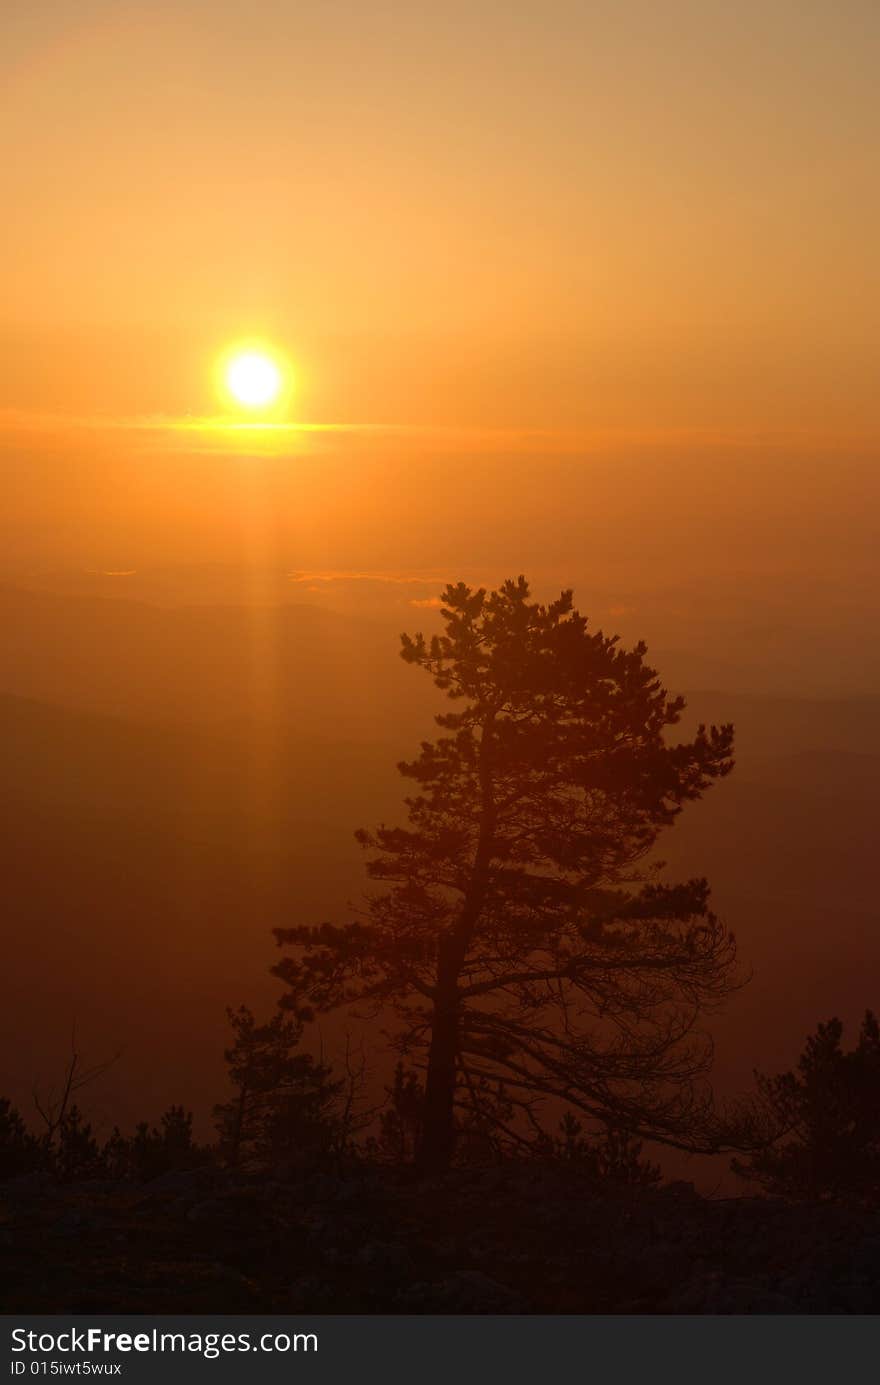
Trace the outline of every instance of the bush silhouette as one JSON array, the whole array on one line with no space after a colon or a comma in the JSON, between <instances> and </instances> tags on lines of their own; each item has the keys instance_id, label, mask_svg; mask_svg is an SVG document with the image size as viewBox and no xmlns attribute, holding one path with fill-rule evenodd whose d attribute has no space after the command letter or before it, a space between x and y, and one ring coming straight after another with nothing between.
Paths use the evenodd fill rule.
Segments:
<instances>
[{"instance_id":1,"label":"bush silhouette","mask_svg":"<svg viewBox=\"0 0 880 1385\"><path fill-rule=\"evenodd\" d=\"M266 1166L279 1161L314 1161L338 1150L345 1137L341 1105L344 1082L333 1078L330 1067L299 1049L303 1025L278 1013L261 1025L246 1006L227 1011L235 1040L225 1054L229 1078L235 1091L231 1099L216 1106L214 1112L221 1156L231 1165L250 1163Z\"/></svg>"},{"instance_id":2,"label":"bush silhouette","mask_svg":"<svg viewBox=\"0 0 880 1385\"><path fill-rule=\"evenodd\" d=\"M772 1077L756 1074L760 1098L770 1123L782 1132L776 1143L744 1161L733 1160L732 1166L739 1175L755 1181L771 1194L794 1198L880 1199L880 1030L876 1016L869 1010L864 1017L856 1045L847 1052L842 1048L843 1026L838 1017L820 1025L809 1037L795 1069Z\"/></svg>"},{"instance_id":3,"label":"bush silhouette","mask_svg":"<svg viewBox=\"0 0 880 1385\"><path fill-rule=\"evenodd\" d=\"M41 1164L41 1152L39 1143L28 1131L17 1109L5 1098L0 1098L0 1180L12 1178L32 1171Z\"/></svg>"}]
</instances>

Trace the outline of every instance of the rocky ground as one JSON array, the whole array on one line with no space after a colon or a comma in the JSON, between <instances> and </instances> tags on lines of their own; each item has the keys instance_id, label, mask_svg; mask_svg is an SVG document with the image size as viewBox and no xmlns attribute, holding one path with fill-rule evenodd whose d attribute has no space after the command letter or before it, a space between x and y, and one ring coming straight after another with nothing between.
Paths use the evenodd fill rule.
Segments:
<instances>
[{"instance_id":1,"label":"rocky ground","mask_svg":"<svg viewBox=\"0 0 880 1385\"><path fill-rule=\"evenodd\" d=\"M455 1172L426 1185L398 1173L373 1169L342 1177L323 1176L281 1181L235 1176L213 1169L167 1175L140 1186L100 1182L61 1188L39 1174L0 1185L0 1308L4 1311L103 1313L239 1312L450 1313L868 1313L880 1312L880 1213L829 1205L797 1206L766 1199L705 1199L684 1183L653 1190L599 1190L575 1171L534 1164Z\"/></svg>"}]
</instances>

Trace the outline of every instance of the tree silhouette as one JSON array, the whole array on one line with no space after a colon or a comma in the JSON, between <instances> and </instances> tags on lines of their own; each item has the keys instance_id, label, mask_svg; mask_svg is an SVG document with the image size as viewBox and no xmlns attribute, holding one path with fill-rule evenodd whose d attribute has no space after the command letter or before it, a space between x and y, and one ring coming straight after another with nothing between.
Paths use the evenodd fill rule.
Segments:
<instances>
[{"instance_id":1,"label":"tree silhouette","mask_svg":"<svg viewBox=\"0 0 880 1385\"><path fill-rule=\"evenodd\" d=\"M82 1128L82 1113L73 1105L76 1093L95 1082L109 1070L122 1056L119 1050L112 1058L93 1065L86 1065L77 1047L75 1023L71 1029L70 1056L64 1069L60 1083L43 1094L34 1086L32 1094L35 1107L45 1128L41 1141L47 1163L51 1164L55 1157L57 1141L67 1138L69 1151L87 1150L91 1127ZM68 1162L80 1157L69 1153Z\"/></svg>"},{"instance_id":2,"label":"tree silhouette","mask_svg":"<svg viewBox=\"0 0 880 1385\"><path fill-rule=\"evenodd\" d=\"M398 768L417 788L406 800L409 823L357 834L372 854L367 873L383 886L349 925L276 929L278 945L295 948L273 970L290 988L283 1002L302 1019L333 1006L367 1004L397 1013L397 1046L427 1069L419 1162L424 1170L443 1169L452 1157L456 1130L489 1113L506 1141L525 1145L542 1101L553 1097L601 1124L689 1148L716 1149L720 1136L704 1079L711 1057L710 1041L695 1028L701 1011L719 1002L734 985L734 940L710 912L705 880L665 886L644 863L660 831L732 765L733 727L700 727L692 741L671 745L664 734L679 720L684 700L669 697L645 659L644 643L626 651L615 638L590 630L566 591L549 606L533 602L523 577L489 593L458 583L443 592L443 635L402 637L402 658L426 670L457 707L435 718L445 734L423 744L418 758Z\"/></svg>"},{"instance_id":3,"label":"tree silhouette","mask_svg":"<svg viewBox=\"0 0 880 1385\"><path fill-rule=\"evenodd\" d=\"M51 1148L46 1151L48 1164L56 1178L63 1183L100 1176L105 1172L102 1154L91 1126L77 1105L68 1106L57 1130L57 1139Z\"/></svg>"},{"instance_id":4,"label":"tree silhouette","mask_svg":"<svg viewBox=\"0 0 880 1385\"><path fill-rule=\"evenodd\" d=\"M642 1157L642 1143L608 1126L598 1139L586 1139L582 1123L569 1110L560 1122L558 1134L552 1137L545 1135L535 1143L535 1151L538 1156L578 1167L598 1180L629 1186L650 1186L659 1182L662 1175L659 1165Z\"/></svg>"},{"instance_id":5,"label":"tree silhouette","mask_svg":"<svg viewBox=\"0 0 880 1385\"><path fill-rule=\"evenodd\" d=\"M424 1093L418 1072L406 1068L401 1060L396 1065L392 1087L385 1089L388 1100L386 1108L379 1115L378 1148L382 1155L397 1164L412 1163L420 1141L423 1120Z\"/></svg>"},{"instance_id":6,"label":"tree silhouette","mask_svg":"<svg viewBox=\"0 0 880 1385\"><path fill-rule=\"evenodd\" d=\"M180 1172L205 1164L211 1153L193 1140L193 1115L180 1105L172 1105L162 1114L159 1127L151 1126L146 1121L138 1123L133 1136L127 1138L116 1126L103 1148L102 1155L108 1176L121 1179L148 1180L169 1172Z\"/></svg>"},{"instance_id":7,"label":"tree silhouette","mask_svg":"<svg viewBox=\"0 0 880 1385\"><path fill-rule=\"evenodd\" d=\"M754 1180L772 1194L796 1198L853 1197L876 1200L880 1193L880 1027L874 1013L867 1011L855 1047L845 1052L842 1047L843 1025L837 1017L819 1026L806 1042L796 1069L771 1077L756 1073L760 1097L767 1113L767 1124L785 1133L784 1142L757 1151L748 1162L732 1161L736 1173Z\"/></svg>"},{"instance_id":8,"label":"tree silhouette","mask_svg":"<svg viewBox=\"0 0 880 1385\"><path fill-rule=\"evenodd\" d=\"M328 1151L339 1141L345 1082L333 1078L331 1069L308 1053L298 1051L303 1029L299 1021L277 1014L261 1025L246 1006L227 1011L235 1041L225 1053L228 1072L235 1094L231 1100L214 1108L221 1153L231 1165L252 1161L265 1163L287 1158L310 1158Z\"/></svg>"},{"instance_id":9,"label":"tree silhouette","mask_svg":"<svg viewBox=\"0 0 880 1385\"><path fill-rule=\"evenodd\" d=\"M0 1181L29 1171L35 1167L39 1160L41 1152L41 1147L38 1141L29 1133L19 1112L7 1098L0 1098Z\"/></svg>"}]
</instances>

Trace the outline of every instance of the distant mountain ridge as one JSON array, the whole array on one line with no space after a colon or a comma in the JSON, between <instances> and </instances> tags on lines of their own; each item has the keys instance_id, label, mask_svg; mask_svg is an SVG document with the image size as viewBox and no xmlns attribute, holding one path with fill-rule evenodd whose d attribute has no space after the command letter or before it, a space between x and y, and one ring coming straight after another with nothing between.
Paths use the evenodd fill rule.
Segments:
<instances>
[{"instance_id":1,"label":"distant mountain ridge","mask_svg":"<svg viewBox=\"0 0 880 1385\"><path fill-rule=\"evenodd\" d=\"M431 725L430 689L396 658L399 645L389 630L306 605L247 607L163 607L99 597L57 595L0 585L0 690L20 696L118 716L209 725L229 720L290 720L311 733L379 737L406 726L427 731Z\"/></svg>"},{"instance_id":2,"label":"distant mountain ridge","mask_svg":"<svg viewBox=\"0 0 880 1385\"><path fill-rule=\"evenodd\" d=\"M102 1052L123 1044L127 1056L111 1083L121 1115L131 1086L133 1116L175 1100L195 1102L219 1073L224 1005L244 1000L264 1010L275 1002L273 925L346 918L366 886L354 828L396 819L405 788L394 767L431 729L443 697L430 681L399 661L391 628L312 608L162 608L134 602L27 592L0 586L0 858L4 927L4 1004L0 1018L0 1085L27 1106L33 1078L53 1072L76 1017L87 1049ZM876 1006L880 953L875 886L876 825L880 817L880 698L802 699L691 692L681 734L701 720L736 723L738 763L732 775L686 812L660 845L671 875L708 875L717 911L735 930L756 978L714 1023L721 1088L743 1085L755 1063L772 1068L790 1061L816 1019Z\"/></svg>"}]
</instances>

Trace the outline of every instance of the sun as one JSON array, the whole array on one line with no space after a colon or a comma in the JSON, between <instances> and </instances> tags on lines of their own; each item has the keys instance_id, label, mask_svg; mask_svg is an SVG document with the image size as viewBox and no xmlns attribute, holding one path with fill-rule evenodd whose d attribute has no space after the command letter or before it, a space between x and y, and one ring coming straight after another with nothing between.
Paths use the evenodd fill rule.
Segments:
<instances>
[{"instance_id":1,"label":"sun","mask_svg":"<svg viewBox=\"0 0 880 1385\"><path fill-rule=\"evenodd\" d=\"M273 342L257 337L241 337L228 345L215 360L214 377L216 391L226 409L249 415L253 426L267 426L285 416L292 397L295 381L291 364L286 355ZM230 426L235 419L227 415Z\"/></svg>"},{"instance_id":2,"label":"sun","mask_svg":"<svg viewBox=\"0 0 880 1385\"><path fill-rule=\"evenodd\" d=\"M277 402L283 388L283 375L279 364L270 356L260 351L248 350L235 353L228 362L225 372L225 385L236 403L248 408L265 408Z\"/></svg>"}]
</instances>

